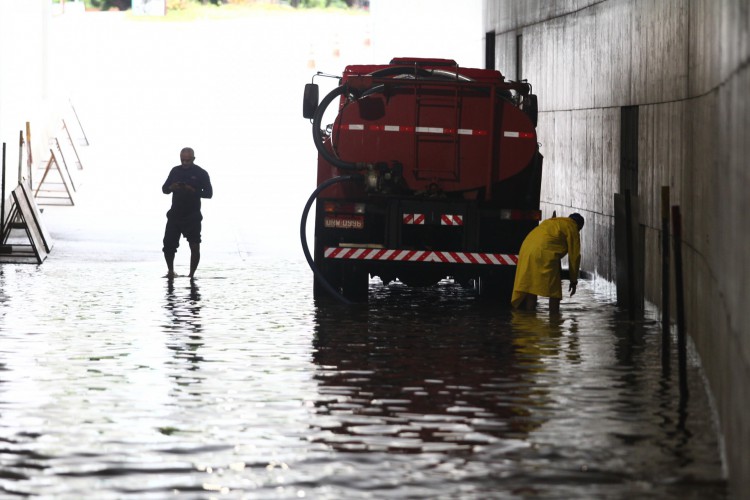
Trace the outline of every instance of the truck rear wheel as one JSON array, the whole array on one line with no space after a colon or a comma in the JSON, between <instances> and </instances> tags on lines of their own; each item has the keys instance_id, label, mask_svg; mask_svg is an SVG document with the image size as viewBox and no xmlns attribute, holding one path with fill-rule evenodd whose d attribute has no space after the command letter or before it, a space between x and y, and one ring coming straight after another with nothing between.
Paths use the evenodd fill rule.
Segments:
<instances>
[{"instance_id":1,"label":"truck rear wheel","mask_svg":"<svg viewBox=\"0 0 750 500\"><path fill-rule=\"evenodd\" d=\"M344 265L341 275L341 292L344 297L353 301L363 301L367 299L369 287L369 274L366 270L361 268L357 263Z\"/></svg>"},{"instance_id":2,"label":"truck rear wheel","mask_svg":"<svg viewBox=\"0 0 750 500\"><path fill-rule=\"evenodd\" d=\"M410 273L399 274L399 280L409 287L430 287L436 285L439 281L445 277L441 274L430 273L422 272L412 272Z\"/></svg>"},{"instance_id":3,"label":"truck rear wheel","mask_svg":"<svg viewBox=\"0 0 750 500\"><path fill-rule=\"evenodd\" d=\"M323 279L329 283L336 291L341 287L341 275L340 270L335 269L331 266L324 264L318 266L319 275L314 279L313 288L313 296L317 299L331 296L330 292L321 284L319 278Z\"/></svg>"}]
</instances>

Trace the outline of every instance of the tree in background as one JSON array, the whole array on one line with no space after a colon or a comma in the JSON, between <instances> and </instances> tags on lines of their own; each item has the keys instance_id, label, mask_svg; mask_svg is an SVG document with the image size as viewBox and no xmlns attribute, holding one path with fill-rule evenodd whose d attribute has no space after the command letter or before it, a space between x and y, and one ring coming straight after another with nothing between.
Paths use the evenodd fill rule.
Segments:
<instances>
[{"instance_id":1,"label":"tree in background","mask_svg":"<svg viewBox=\"0 0 750 500\"><path fill-rule=\"evenodd\" d=\"M117 9L122 10L126 10L131 8L131 0L84 0L86 7L91 7L103 10Z\"/></svg>"},{"instance_id":2,"label":"tree in background","mask_svg":"<svg viewBox=\"0 0 750 500\"><path fill-rule=\"evenodd\" d=\"M208 5L206 4L220 5L229 3L236 4L271 3L277 3L288 4L295 8L325 8L329 7L348 8L369 8L369 0L179 0L183 8L188 3ZM101 10L109 10L113 9L126 10L131 8L132 0L84 0L86 7Z\"/></svg>"},{"instance_id":3,"label":"tree in background","mask_svg":"<svg viewBox=\"0 0 750 500\"><path fill-rule=\"evenodd\" d=\"M369 8L369 0L290 0L289 2L291 6L296 8L300 7L309 8L342 7L357 8Z\"/></svg>"}]
</instances>

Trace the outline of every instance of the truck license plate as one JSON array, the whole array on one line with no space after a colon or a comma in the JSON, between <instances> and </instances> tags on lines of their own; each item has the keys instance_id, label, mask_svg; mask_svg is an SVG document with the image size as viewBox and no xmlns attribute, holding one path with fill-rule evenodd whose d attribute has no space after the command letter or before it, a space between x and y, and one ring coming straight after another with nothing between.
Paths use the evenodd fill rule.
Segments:
<instances>
[{"instance_id":1,"label":"truck license plate","mask_svg":"<svg viewBox=\"0 0 750 500\"><path fill-rule=\"evenodd\" d=\"M324 227L332 229L364 229L364 216L325 216L324 221Z\"/></svg>"}]
</instances>

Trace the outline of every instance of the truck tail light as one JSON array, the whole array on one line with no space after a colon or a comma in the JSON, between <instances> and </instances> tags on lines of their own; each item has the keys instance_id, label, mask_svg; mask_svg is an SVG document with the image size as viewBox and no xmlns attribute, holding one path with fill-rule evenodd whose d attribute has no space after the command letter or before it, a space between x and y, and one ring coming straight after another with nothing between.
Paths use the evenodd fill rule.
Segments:
<instances>
[{"instance_id":1,"label":"truck tail light","mask_svg":"<svg viewBox=\"0 0 750 500\"><path fill-rule=\"evenodd\" d=\"M332 213L353 214L365 214L365 203L346 203L331 201L327 201L323 203L323 208L324 212L334 214Z\"/></svg>"}]
</instances>

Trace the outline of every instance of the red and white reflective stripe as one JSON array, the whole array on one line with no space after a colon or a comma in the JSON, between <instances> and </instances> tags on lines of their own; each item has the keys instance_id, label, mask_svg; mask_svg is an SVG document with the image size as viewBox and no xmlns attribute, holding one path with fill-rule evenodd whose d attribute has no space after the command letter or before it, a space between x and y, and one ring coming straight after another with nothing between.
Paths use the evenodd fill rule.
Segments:
<instances>
[{"instance_id":1,"label":"red and white reflective stripe","mask_svg":"<svg viewBox=\"0 0 750 500\"><path fill-rule=\"evenodd\" d=\"M479 129L451 128L411 126L389 125L383 125L345 124L340 124L340 130L357 131L378 131L391 132L414 133L436 134L451 135L484 136L488 136L488 131Z\"/></svg>"},{"instance_id":2,"label":"red and white reflective stripe","mask_svg":"<svg viewBox=\"0 0 750 500\"><path fill-rule=\"evenodd\" d=\"M532 133L527 132L509 131L504 131L503 136L509 138L533 139L536 136Z\"/></svg>"},{"instance_id":3,"label":"red and white reflective stripe","mask_svg":"<svg viewBox=\"0 0 750 500\"><path fill-rule=\"evenodd\" d=\"M490 265L517 265L518 257L514 254L479 253L475 252L458 252L411 250L381 249L334 247L325 247L324 254L325 258L339 259L412 262L423 262Z\"/></svg>"},{"instance_id":4,"label":"red and white reflective stripe","mask_svg":"<svg viewBox=\"0 0 750 500\"><path fill-rule=\"evenodd\" d=\"M516 265L518 260L517 255L511 254L478 253L472 252L433 252L436 253L441 262L452 263L475 264L500 265Z\"/></svg>"},{"instance_id":5,"label":"red and white reflective stripe","mask_svg":"<svg viewBox=\"0 0 750 500\"><path fill-rule=\"evenodd\" d=\"M424 214L414 213L416 214L403 214L403 224L412 225L425 225L425 218Z\"/></svg>"},{"instance_id":6,"label":"red and white reflective stripe","mask_svg":"<svg viewBox=\"0 0 750 500\"><path fill-rule=\"evenodd\" d=\"M486 136L488 135L488 131L484 130L464 129L459 129L455 132L460 135L482 136Z\"/></svg>"},{"instance_id":7,"label":"red and white reflective stripe","mask_svg":"<svg viewBox=\"0 0 750 500\"><path fill-rule=\"evenodd\" d=\"M458 226L463 225L463 215L443 214L441 216L441 225Z\"/></svg>"},{"instance_id":8,"label":"red and white reflective stripe","mask_svg":"<svg viewBox=\"0 0 750 500\"><path fill-rule=\"evenodd\" d=\"M380 125L372 124L370 125L349 123L351 124L340 124L340 130L357 131L378 131L393 132L435 134L451 135L486 136L490 133L486 130L476 129L434 127L389 125ZM507 138L534 139L536 135L532 132L504 131L503 136Z\"/></svg>"}]
</instances>

